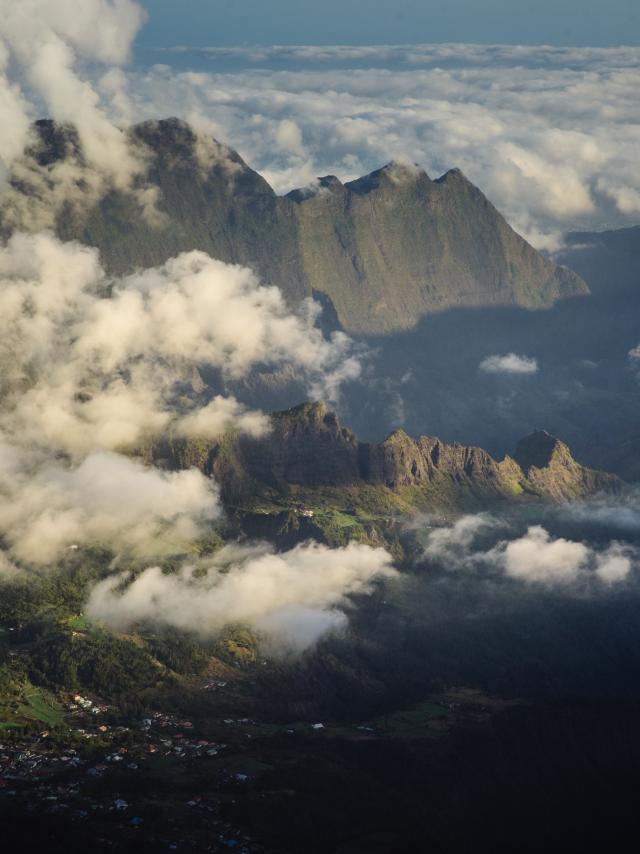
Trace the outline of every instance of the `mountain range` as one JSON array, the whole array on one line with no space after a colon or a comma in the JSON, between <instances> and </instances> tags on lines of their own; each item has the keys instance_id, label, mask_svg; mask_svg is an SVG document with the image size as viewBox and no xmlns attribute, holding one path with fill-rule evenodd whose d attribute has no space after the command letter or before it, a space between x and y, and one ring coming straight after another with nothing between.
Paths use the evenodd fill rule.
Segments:
<instances>
[{"instance_id":1,"label":"mountain range","mask_svg":"<svg viewBox=\"0 0 640 854\"><path fill-rule=\"evenodd\" d=\"M182 251L199 249L222 261L250 266L266 282L280 286L292 307L306 296L321 295L333 305L343 329L357 334L379 334L413 327L422 316L456 306L520 306L532 309L548 308L561 298L587 295L588 287L577 274L546 259L517 234L485 196L456 168L434 181L418 166L393 162L363 178L343 184L336 176L321 177L314 185L279 196L236 152L212 139L201 139L182 121L171 119L141 123L130 130L131 140L146 151L149 185L159 190L160 221L150 222L128 193L113 189L86 209L65 206L56 220L58 236L98 247L107 269L116 274L157 265ZM74 129L42 120L35 124L39 140L29 153L45 171L61 161L83 158ZM23 182L20 191L30 192Z\"/></svg>"},{"instance_id":2,"label":"mountain range","mask_svg":"<svg viewBox=\"0 0 640 854\"><path fill-rule=\"evenodd\" d=\"M332 175L281 197L231 149L193 131L180 120L145 122L130 129L131 139L147 152L147 184L158 191L160 220L149 221L131 193L112 190L97 199L86 193L83 203L65 203L57 213L57 235L98 247L107 270L115 274L160 264L178 252L199 249L225 261L252 266L266 282L279 285L292 307L310 295L322 304L324 329L344 329L367 346L367 367L362 380L347 387L339 403L340 414L366 442L376 442L400 425L410 434L440 435L445 442L482 447L501 458L520 437L542 426L569 443L584 464L617 472L627 481L640 477L636 454L640 433L636 372L628 354L638 343L640 227L600 233L572 233L553 263L519 237L482 193L456 169L433 182L418 166L394 163L345 185ZM38 140L26 155L34 169L46 175L61 163L83 163L75 129L42 120L35 125ZM253 376L236 392L251 404L271 411L291 407L303 399L304 389L295 377ZM484 373L480 367L488 356L518 353L534 359L535 370L525 375ZM25 196L39 191L22 178L12 188ZM11 227L0 204L0 233L7 237Z\"/></svg>"},{"instance_id":3,"label":"mountain range","mask_svg":"<svg viewBox=\"0 0 640 854\"><path fill-rule=\"evenodd\" d=\"M542 429L520 440L513 455L498 461L481 448L445 443L435 437L421 436L415 439L399 428L380 443L361 442L353 431L343 426L335 413L323 403L308 403L271 415L271 430L265 437L255 438L232 431L215 441L163 439L138 451L147 461L172 470L195 467L217 480L227 512L236 516L247 533L273 536L283 527L294 539L312 536L335 544L348 539L378 540L397 527L399 521L417 512L438 515L530 502L559 502L584 498L596 493L621 494L625 484L615 476L583 467L574 460L568 446Z\"/></svg>"}]
</instances>

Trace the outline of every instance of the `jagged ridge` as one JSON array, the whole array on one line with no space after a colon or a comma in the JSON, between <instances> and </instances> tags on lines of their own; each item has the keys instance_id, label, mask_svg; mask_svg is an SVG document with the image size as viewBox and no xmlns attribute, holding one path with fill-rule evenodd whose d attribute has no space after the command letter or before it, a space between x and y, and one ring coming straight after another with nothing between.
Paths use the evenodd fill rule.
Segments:
<instances>
[{"instance_id":1,"label":"jagged ridge","mask_svg":"<svg viewBox=\"0 0 640 854\"><path fill-rule=\"evenodd\" d=\"M520 442L514 458L508 456L498 463L484 449L444 443L433 437L412 438L399 429L381 443L361 443L353 432L341 425L336 415L321 403L312 403L272 415L272 432L261 440L231 433L217 442L182 442L152 448L152 457L157 464L162 457L171 467L197 466L220 482L225 502L230 506L260 505L268 502L318 505L327 504L346 510L368 509L373 512L409 512L413 510L473 509L494 502L521 500L565 501L602 491L620 492L624 484L615 476L585 468L573 460L567 445L541 431Z\"/></svg>"},{"instance_id":2,"label":"jagged ridge","mask_svg":"<svg viewBox=\"0 0 640 854\"><path fill-rule=\"evenodd\" d=\"M160 190L160 207L167 217L163 226L147 222L132 198L114 190L89 210L66 207L56 225L62 239L76 239L99 248L109 271L119 273L159 264L181 251L199 249L225 261L252 266L265 281L279 285L292 305L317 292L325 295L333 303L343 327L352 332L374 334L413 327L423 315L455 306L518 305L533 309L549 307L558 299L589 293L585 284L576 274L545 259L513 231L485 196L456 169L434 181L419 167L394 163L345 185L332 175L319 180L317 186L280 196L232 150L209 139L204 146L185 123L173 119L136 125L130 132L133 141L150 152L148 180ZM34 155L43 169L60 157L78 156L76 145L64 145L63 132L47 121L37 125L42 140Z\"/></svg>"}]
</instances>

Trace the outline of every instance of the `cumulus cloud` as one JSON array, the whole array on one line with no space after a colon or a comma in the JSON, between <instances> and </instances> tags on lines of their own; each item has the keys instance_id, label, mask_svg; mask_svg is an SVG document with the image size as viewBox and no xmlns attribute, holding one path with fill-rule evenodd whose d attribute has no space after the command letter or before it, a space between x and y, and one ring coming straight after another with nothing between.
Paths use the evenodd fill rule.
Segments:
<instances>
[{"instance_id":1,"label":"cumulus cloud","mask_svg":"<svg viewBox=\"0 0 640 854\"><path fill-rule=\"evenodd\" d=\"M498 546L495 553L502 564L507 575L522 581L546 583L550 584L561 583L575 580L581 568L585 566L590 556L590 551L586 545L561 538L555 539L541 526L531 526L524 536Z\"/></svg>"},{"instance_id":2,"label":"cumulus cloud","mask_svg":"<svg viewBox=\"0 0 640 854\"><path fill-rule=\"evenodd\" d=\"M226 625L236 623L247 624L266 636L269 643L299 652L309 647L329 630L344 628L350 594L370 592L376 579L395 577L390 556L383 550L356 544L333 550L316 543L306 543L284 553L275 553L268 545L260 544L248 547L236 545L226 546L207 561L197 566L185 565L177 573L167 574L158 567L150 567L133 579L120 575L109 578L95 586L91 593L86 611L93 618L122 629L144 622L170 626L208 636L214 635Z\"/></svg>"},{"instance_id":3,"label":"cumulus cloud","mask_svg":"<svg viewBox=\"0 0 640 854\"><path fill-rule=\"evenodd\" d=\"M595 572L601 581L607 584L612 584L623 580L627 578L631 570L635 554L634 550L630 547L624 544L613 542L605 552L596 556L596 565Z\"/></svg>"},{"instance_id":4,"label":"cumulus cloud","mask_svg":"<svg viewBox=\"0 0 640 854\"><path fill-rule=\"evenodd\" d=\"M360 366L349 339L341 333L327 340L316 327L317 308L306 306L301 314L291 315L278 288L261 286L251 270L218 262L199 252L183 254L163 266L117 280L106 279L95 250L40 235L17 234L0 252L0 442L4 450L0 470L0 530L16 555L25 561L47 562L71 542L107 541L137 553L154 553L153 541L162 552L174 541L185 542L199 534L203 520L211 520L218 512L216 493L199 473L185 472L175 476L149 471L117 454L151 438L169 435L214 439L230 426L256 437L269 429L268 419L223 391L227 382L241 379L257 366L291 367L306 378L310 393L332 397L344 378L357 376ZM193 374L200 366L220 376L219 388L193 390Z\"/></svg>"},{"instance_id":5,"label":"cumulus cloud","mask_svg":"<svg viewBox=\"0 0 640 854\"><path fill-rule=\"evenodd\" d=\"M487 357L480 363L479 368L482 372L493 374L509 374L524 375L537 373L538 369L538 364L535 358L510 353L505 355L492 355Z\"/></svg>"},{"instance_id":6,"label":"cumulus cloud","mask_svg":"<svg viewBox=\"0 0 640 854\"><path fill-rule=\"evenodd\" d=\"M106 280L95 251L75 244L63 244L47 235L15 235L0 253L0 354L3 366L1 427L18 441L46 445L72 454L93 449L113 450L135 443L144 435L173 427L177 433L212 437L232 423L255 435L267 428L263 416L246 411L236 399L217 395L197 409L185 399L184 389L195 366L204 365L219 370L223 380L239 380L257 365L293 365L306 375L311 395L334 397L342 380L357 377L360 367L347 337L339 333L328 341L315 326L316 308L306 306L301 314L291 315L278 288L261 286L251 270L218 262L199 252L187 253L161 266L112 282Z\"/></svg>"},{"instance_id":7,"label":"cumulus cloud","mask_svg":"<svg viewBox=\"0 0 640 854\"><path fill-rule=\"evenodd\" d=\"M608 585L623 581L627 578L637 560L636 550L628 544L612 541L604 548L594 547L584 542L553 536L541 525L530 525L524 534L495 540L497 531L506 525L504 521L489 514L465 515L451 525L434 529L429 532L424 549L424 557L452 571L490 570L524 583L548 586L561 586L592 578ZM489 548L479 542L480 538L493 532L494 544Z\"/></svg>"},{"instance_id":8,"label":"cumulus cloud","mask_svg":"<svg viewBox=\"0 0 640 854\"><path fill-rule=\"evenodd\" d=\"M28 459L16 459L16 448L0 448L0 530L16 558L30 564L46 564L54 561L69 544L82 545L94 542L126 549L135 555L145 556L182 551L186 545L199 537L220 514L216 491L211 481L195 470L168 473L149 468L115 453L92 453L76 467L67 467L51 461L33 470Z\"/></svg>"},{"instance_id":9,"label":"cumulus cloud","mask_svg":"<svg viewBox=\"0 0 640 854\"><path fill-rule=\"evenodd\" d=\"M582 572L589 571L603 583L610 584L623 581L630 574L635 553L631 547L615 542L602 551L595 550L583 543L560 538L553 538L542 526L531 526L523 537L499 545L493 553L507 575L520 581L550 585L566 584L576 581Z\"/></svg>"}]
</instances>

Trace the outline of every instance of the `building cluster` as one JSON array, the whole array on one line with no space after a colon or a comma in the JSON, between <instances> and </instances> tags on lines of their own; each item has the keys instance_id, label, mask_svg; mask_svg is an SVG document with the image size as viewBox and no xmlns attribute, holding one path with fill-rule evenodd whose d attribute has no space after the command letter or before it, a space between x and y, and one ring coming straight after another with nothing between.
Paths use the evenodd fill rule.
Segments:
<instances>
[{"instance_id":1,"label":"building cluster","mask_svg":"<svg viewBox=\"0 0 640 854\"><path fill-rule=\"evenodd\" d=\"M78 725L69 731L70 739L77 747L59 747L54 734L45 730L35 737L13 738L0 746L0 800L12 799L12 810L65 817L73 823L93 822L107 840L115 831L126 836L144 833L145 839L154 838L156 818L147 814L146 799L149 795L145 773L158 760L182 763L194 770L205 757L216 757L227 748L225 744L196 736L193 722L157 711L131 727L110 725L95 719L95 715L108 709L98 702L75 694L67 707ZM224 851L232 849L242 854L259 854L263 848L238 828L223 819L219 800L236 797L249 782L249 775L220 767L213 771L207 786L214 791L192 793L180 803L174 829L169 833L165 822L157 832L158 850L192 850L192 837L185 829L207 832L207 846L197 850ZM129 775L140 775L141 786L125 782Z\"/></svg>"}]
</instances>

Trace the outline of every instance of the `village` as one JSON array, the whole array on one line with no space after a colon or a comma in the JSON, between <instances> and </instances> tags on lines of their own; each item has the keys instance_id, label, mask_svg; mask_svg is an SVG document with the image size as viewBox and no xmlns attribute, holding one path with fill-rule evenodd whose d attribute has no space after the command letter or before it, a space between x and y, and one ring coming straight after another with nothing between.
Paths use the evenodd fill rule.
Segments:
<instances>
[{"instance_id":1,"label":"village","mask_svg":"<svg viewBox=\"0 0 640 854\"><path fill-rule=\"evenodd\" d=\"M200 829L207 839L195 849L212 852L234 850L242 854L256 854L264 850L241 829L223 818L221 807L241 797L250 775L218 766L207 776L207 791L190 791L180 803L171 802L170 816L153 790L153 780L173 766L198 778L203 761L217 757L227 749L227 744L196 737L193 722L157 711L131 726L111 725L102 721L112 709L98 700L74 693L68 700L66 708L71 727L65 741L75 746L60 746L59 734L45 729L35 736L2 730L0 745L0 806L10 804L11 811L62 817L74 823L90 822L98 831L98 840L107 847L115 845L118 838L134 837L144 828L145 842L153 841L166 850L193 850ZM228 719L228 726L237 723Z\"/></svg>"},{"instance_id":2,"label":"village","mask_svg":"<svg viewBox=\"0 0 640 854\"><path fill-rule=\"evenodd\" d=\"M453 689L408 709L366 721L266 723L249 717L193 718L153 709L130 719L100 697L87 693L58 694L59 724L45 728L35 720L25 727L6 725L0 732L0 817L19 815L53 821L78 830L90 827L100 850L126 851L137 840L154 850L220 852L232 850L245 854L263 854L267 849L248 829L253 808L266 798L288 798L283 769L301 750L324 751L331 744L387 740L442 739L453 727L483 724L505 704L471 689ZM223 691L227 680L209 679L200 685L201 692Z\"/></svg>"}]
</instances>

